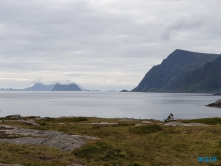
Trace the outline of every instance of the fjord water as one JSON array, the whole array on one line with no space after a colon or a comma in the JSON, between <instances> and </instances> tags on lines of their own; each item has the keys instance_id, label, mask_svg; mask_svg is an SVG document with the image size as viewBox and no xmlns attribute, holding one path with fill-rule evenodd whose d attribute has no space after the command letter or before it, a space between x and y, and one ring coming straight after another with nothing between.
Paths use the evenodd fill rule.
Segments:
<instances>
[{"instance_id":1,"label":"fjord water","mask_svg":"<svg viewBox=\"0 0 221 166\"><path fill-rule=\"evenodd\" d=\"M123 118L125 117L130 118L155 119L164 120L170 113L174 113L175 119L189 119L207 117L217 117L221 116L221 109L217 108L212 108L204 106L217 100L221 97L217 96L214 96L210 94L176 93L149 93L133 92L129 93L115 92L24 92L20 91L20 92L9 91L7 92L0 92L0 117L13 114L19 114L23 116L32 116L50 117L73 116L88 116L93 117L116 118Z\"/></svg>"}]
</instances>

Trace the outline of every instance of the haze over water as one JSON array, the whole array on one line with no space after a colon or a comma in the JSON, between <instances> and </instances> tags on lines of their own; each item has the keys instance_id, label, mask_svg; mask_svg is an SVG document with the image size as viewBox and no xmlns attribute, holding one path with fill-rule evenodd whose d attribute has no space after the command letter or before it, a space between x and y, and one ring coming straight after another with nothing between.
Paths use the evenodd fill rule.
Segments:
<instances>
[{"instance_id":1,"label":"haze over water","mask_svg":"<svg viewBox=\"0 0 221 166\"><path fill-rule=\"evenodd\" d=\"M125 117L130 118L155 119L164 120L170 113L174 113L175 119L187 119L207 117L217 117L221 115L221 109L206 107L204 105L214 102L220 98L219 96L214 96L210 94L201 94L179 93L139 93L101 92L0 92L0 117L13 114L19 114L23 116L39 116L43 117L78 116L90 116L109 118L123 118Z\"/></svg>"}]
</instances>

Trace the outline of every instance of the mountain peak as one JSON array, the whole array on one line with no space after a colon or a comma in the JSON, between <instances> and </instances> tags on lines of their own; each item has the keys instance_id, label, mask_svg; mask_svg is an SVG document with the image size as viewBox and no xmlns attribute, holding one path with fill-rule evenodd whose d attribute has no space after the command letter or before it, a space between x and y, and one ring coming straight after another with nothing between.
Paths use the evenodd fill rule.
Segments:
<instances>
[{"instance_id":1,"label":"mountain peak","mask_svg":"<svg viewBox=\"0 0 221 166\"><path fill-rule=\"evenodd\" d=\"M149 91L173 91L177 89L185 78L192 72L197 69L203 67L207 62L211 62L216 59L219 55L217 54L209 54L193 52L179 49L177 49L171 53L167 58L163 60L161 64L153 67L148 71L137 87L132 90L133 91L140 91L144 92Z\"/></svg>"},{"instance_id":2,"label":"mountain peak","mask_svg":"<svg viewBox=\"0 0 221 166\"><path fill-rule=\"evenodd\" d=\"M72 82L68 82L70 81L63 83L56 83L53 88L52 91L82 91L82 89L76 84Z\"/></svg>"}]
</instances>

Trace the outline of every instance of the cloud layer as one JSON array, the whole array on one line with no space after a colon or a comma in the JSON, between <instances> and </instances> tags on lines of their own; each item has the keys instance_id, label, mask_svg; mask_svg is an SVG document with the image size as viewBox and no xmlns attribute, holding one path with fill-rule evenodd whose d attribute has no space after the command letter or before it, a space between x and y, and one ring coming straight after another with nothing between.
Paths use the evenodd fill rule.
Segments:
<instances>
[{"instance_id":1,"label":"cloud layer","mask_svg":"<svg viewBox=\"0 0 221 166\"><path fill-rule=\"evenodd\" d=\"M47 83L68 80L73 80L87 89L87 87L97 89L100 87L116 89L127 88L129 89L135 87L143 77L146 72L154 65L158 64L177 48L195 51L213 53L220 53L221 37L220 11L221 1L217 0L205 1L207 0L198 0L194 1L186 0L136 0L121 0L120 2L115 0L50 0L46 1L40 0L26 0L16 1L0 0L0 87L6 88L10 87L19 88L27 87L37 79L41 78L41 81Z\"/></svg>"}]
</instances>

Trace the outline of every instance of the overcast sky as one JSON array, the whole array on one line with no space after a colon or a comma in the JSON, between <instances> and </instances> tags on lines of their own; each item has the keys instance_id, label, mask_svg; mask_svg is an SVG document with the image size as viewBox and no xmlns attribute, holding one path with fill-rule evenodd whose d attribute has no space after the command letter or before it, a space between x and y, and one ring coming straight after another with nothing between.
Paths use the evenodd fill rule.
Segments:
<instances>
[{"instance_id":1,"label":"overcast sky","mask_svg":"<svg viewBox=\"0 0 221 166\"><path fill-rule=\"evenodd\" d=\"M31 86L35 82L52 83L66 80L70 80L79 84L84 88L89 89L112 90L131 89L137 86L148 70L154 65L158 64L176 49L181 49L198 52L213 53L221 53L221 0L0 0L0 88L23 88Z\"/></svg>"}]
</instances>

